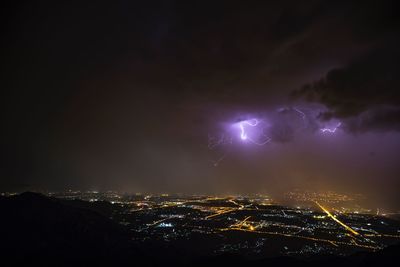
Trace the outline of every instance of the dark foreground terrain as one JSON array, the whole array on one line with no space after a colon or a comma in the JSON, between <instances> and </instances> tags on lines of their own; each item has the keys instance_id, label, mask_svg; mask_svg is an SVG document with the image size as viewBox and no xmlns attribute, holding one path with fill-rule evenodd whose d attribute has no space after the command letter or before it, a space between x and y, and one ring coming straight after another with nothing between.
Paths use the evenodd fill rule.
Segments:
<instances>
[{"instance_id":1,"label":"dark foreground terrain","mask_svg":"<svg viewBox=\"0 0 400 267\"><path fill-rule=\"evenodd\" d=\"M218 256L209 256L196 253L203 250L203 244L201 239L194 238L183 246L174 246L158 240L138 241L144 238L123 225L109 218L108 214L112 204L105 202L94 204L82 201L61 200L30 192L10 197L0 197L0 212L1 260L11 266L119 266L123 265L138 266L267 266L275 264L286 266L292 265L301 266L396 266L400 258L400 244L394 245L375 252L360 252L344 257L328 255L321 255L304 258L279 257L256 259L250 259L238 254L222 254Z\"/></svg>"}]
</instances>

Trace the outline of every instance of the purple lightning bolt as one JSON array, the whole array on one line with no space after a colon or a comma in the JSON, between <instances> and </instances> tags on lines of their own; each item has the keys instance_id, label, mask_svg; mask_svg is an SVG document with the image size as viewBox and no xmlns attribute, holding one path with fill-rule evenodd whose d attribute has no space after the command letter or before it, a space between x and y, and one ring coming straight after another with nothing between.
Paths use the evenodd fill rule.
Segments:
<instances>
[{"instance_id":1,"label":"purple lightning bolt","mask_svg":"<svg viewBox=\"0 0 400 267\"><path fill-rule=\"evenodd\" d=\"M248 140L252 143L261 146L267 144L271 139L265 135L263 129L262 131L262 135L266 138L265 141L261 142L258 142L250 138L246 132L246 125L252 127L257 127L260 123L260 121L256 119L250 119L252 120L247 120L239 122L239 127L241 131L240 134L240 139L244 141Z\"/></svg>"},{"instance_id":2,"label":"purple lightning bolt","mask_svg":"<svg viewBox=\"0 0 400 267\"><path fill-rule=\"evenodd\" d=\"M339 122L335 127L331 128L326 128L328 127L324 128L322 128L319 130L323 133L327 133L325 132L331 133L335 133L340 126L341 126L341 122Z\"/></svg>"},{"instance_id":3,"label":"purple lightning bolt","mask_svg":"<svg viewBox=\"0 0 400 267\"><path fill-rule=\"evenodd\" d=\"M256 119L251 119L253 120L248 120L240 122L239 125L239 126L241 130L240 138L243 140L247 140L248 138L247 134L246 133L244 125L248 125L254 127L258 125L259 123L260 122Z\"/></svg>"}]
</instances>

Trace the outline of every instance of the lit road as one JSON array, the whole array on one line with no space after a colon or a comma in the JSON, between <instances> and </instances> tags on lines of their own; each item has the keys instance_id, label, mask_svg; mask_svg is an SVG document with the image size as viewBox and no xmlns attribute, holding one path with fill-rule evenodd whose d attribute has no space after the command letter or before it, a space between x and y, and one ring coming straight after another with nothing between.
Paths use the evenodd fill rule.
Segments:
<instances>
[{"instance_id":1,"label":"lit road","mask_svg":"<svg viewBox=\"0 0 400 267\"><path fill-rule=\"evenodd\" d=\"M324 207L316 201L315 202L328 216L329 217L342 226L347 230L353 234L357 236L357 235L361 235L359 233L354 230L350 227L348 226L338 219L332 214Z\"/></svg>"}]
</instances>

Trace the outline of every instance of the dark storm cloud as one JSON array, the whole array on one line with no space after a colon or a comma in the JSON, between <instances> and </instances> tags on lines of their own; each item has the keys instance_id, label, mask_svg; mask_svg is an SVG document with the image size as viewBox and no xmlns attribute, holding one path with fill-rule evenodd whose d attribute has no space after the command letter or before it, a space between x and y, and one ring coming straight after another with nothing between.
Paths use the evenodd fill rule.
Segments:
<instances>
[{"instance_id":1,"label":"dark storm cloud","mask_svg":"<svg viewBox=\"0 0 400 267\"><path fill-rule=\"evenodd\" d=\"M309 101L321 103L327 106L329 110L320 114L321 120L329 120L333 118L345 119L349 122L348 129L355 131L376 130L398 130L400 122L398 111L400 104L400 52L399 48L400 42L400 21L395 13L396 3L387 2L377 10L369 9L355 17L353 27L354 39L369 44L363 53L355 57L341 67L333 68L322 78L306 85L292 93L293 98L304 98ZM364 18L361 23L356 21L357 18Z\"/></svg>"},{"instance_id":2,"label":"dark storm cloud","mask_svg":"<svg viewBox=\"0 0 400 267\"><path fill-rule=\"evenodd\" d=\"M396 131L400 123L400 118L398 111L400 104L400 52L397 40L389 40L390 43L384 45L360 58L343 68L334 69L328 72L324 78L311 84L308 84L298 91L294 92L295 97L301 96L310 101L324 103L330 110L321 114L321 119L327 120L333 118L347 118L356 116L365 113L360 120L360 127L365 128L391 129L391 124ZM354 129L354 125L349 128ZM387 106L396 108L387 108Z\"/></svg>"},{"instance_id":3,"label":"dark storm cloud","mask_svg":"<svg viewBox=\"0 0 400 267\"><path fill-rule=\"evenodd\" d=\"M345 67L331 70L327 74L324 78L311 84L308 84L294 94L303 95L310 101L319 101L327 105L334 110L332 116L345 117L358 114L370 107L387 104L388 105L400 105L400 94L398 89L400 84L400 70L399 66L400 52L398 48L398 42L394 42L389 45L382 47L371 52Z\"/></svg>"},{"instance_id":4,"label":"dark storm cloud","mask_svg":"<svg viewBox=\"0 0 400 267\"><path fill-rule=\"evenodd\" d=\"M373 108L368 110L355 117L351 117L345 120L346 126L348 130L355 133L359 133L369 131L380 131L384 132L389 131L400 131L400 107L393 107L383 106L385 107Z\"/></svg>"}]
</instances>

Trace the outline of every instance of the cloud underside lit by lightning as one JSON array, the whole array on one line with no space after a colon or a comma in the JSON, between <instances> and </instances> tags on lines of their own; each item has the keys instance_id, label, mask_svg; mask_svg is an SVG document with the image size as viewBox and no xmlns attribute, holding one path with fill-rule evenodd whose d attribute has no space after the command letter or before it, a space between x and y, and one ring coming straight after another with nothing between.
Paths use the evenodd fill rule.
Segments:
<instances>
[{"instance_id":1,"label":"cloud underside lit by lightning","mask_svg":"<svg viewBox=\"0 0 400 267\"><path fill-rule=\"evenodd\" d=\"M310 118L308 113L296 107L278 109L277 113L270 115L276 120L270 120L267 118L252 118L239 121L240 122L231 123L226 132L216 136L208 135L208 149L215 151L217 160L212 160L214 166L218 166L227 156L230 150L229 147L233 145L242 143L245 144L260 146L264 146L273 141L279 142L283 142L287 139L277 137L275 132L288 134L301 131L305 131L308 127ZM322 127L318 128L318 132L333 134L337 132L341 125L341 121L334 126L330 127ZM283 125L284 129L279 129Z\"/></svg>"}]
</instances>

